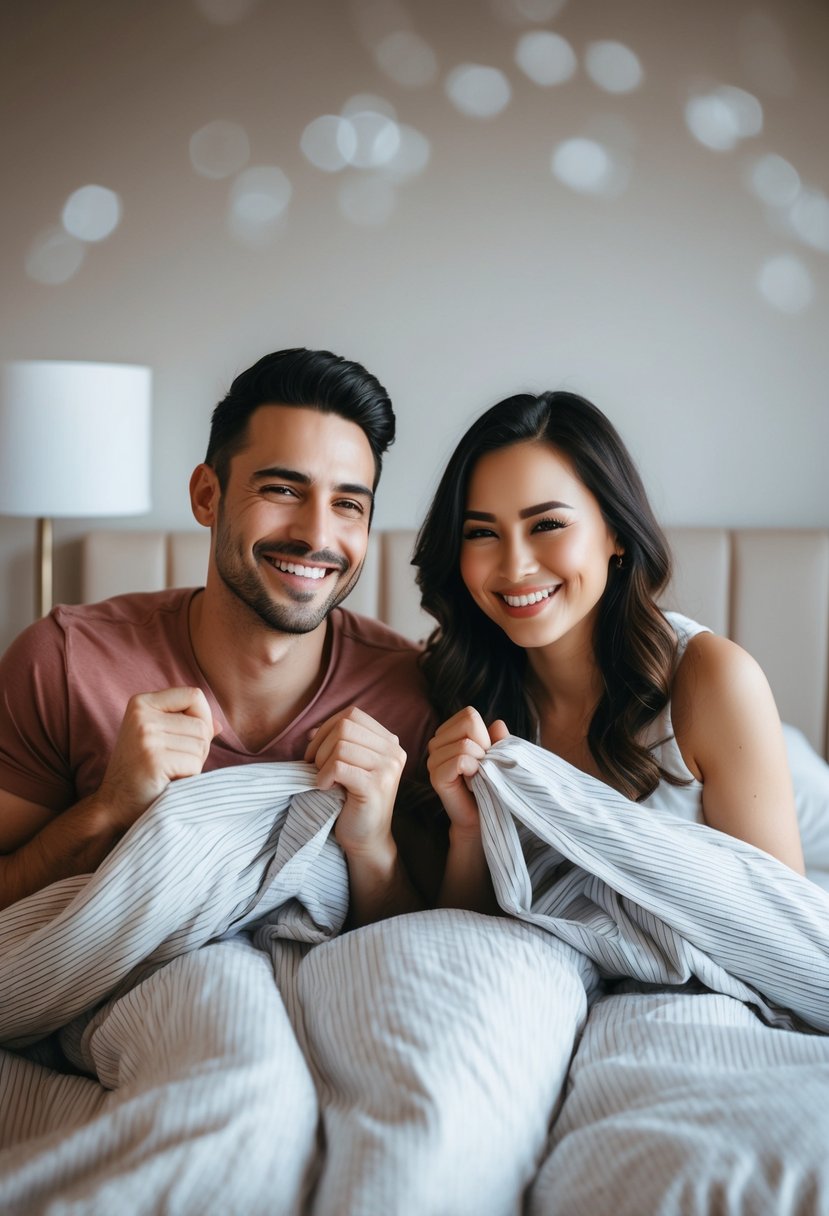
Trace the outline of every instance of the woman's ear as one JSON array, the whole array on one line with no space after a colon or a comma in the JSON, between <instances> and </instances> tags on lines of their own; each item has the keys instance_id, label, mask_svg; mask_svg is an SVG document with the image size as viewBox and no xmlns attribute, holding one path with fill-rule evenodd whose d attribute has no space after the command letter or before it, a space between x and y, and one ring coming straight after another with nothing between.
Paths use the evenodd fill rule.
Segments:
<instances>
[{"instance_id":1,"label":"woman's ear","mask_svg":"<svg viewBox=\"0 0 829 1216\"><path fill-rule=\"evenodd\" d=\"M191 508L194 516L198 523L205 527L211 528L216 522L221 491L215 471L209 466L202 463L193 471L190 481L190 492Z\"/></svg>"}]
</instances>

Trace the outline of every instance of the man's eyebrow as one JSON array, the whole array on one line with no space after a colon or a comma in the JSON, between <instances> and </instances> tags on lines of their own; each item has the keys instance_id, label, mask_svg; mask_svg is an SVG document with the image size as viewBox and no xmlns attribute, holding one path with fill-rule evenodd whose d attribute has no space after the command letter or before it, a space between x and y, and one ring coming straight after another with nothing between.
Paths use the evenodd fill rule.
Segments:
<instances>
[{"instance_id":1,"label":"man's eyebrow","mask_svg":"<svg viewBox=\"0 0 829 1216\"><path fill-rule=\"evenodd\" d=\"M525 519L552 509L563 509L570 510L575 509L568 504L554 500L548 502L534 505L519 511L519 518ZM465 511L463 517L464 521L475 520L490 522L495 522L496 516L490 513L477 511Z\"/></svg>"},{"instance_id":2,"label":"man's eyebrow","mask_svg":"<svg viewBox=\"0 0 829 1216\"><path fill-rule=\"evenodd\" d=\"M312 483L312 479L308 474L289 468L278 466L271 466L267 468L256 470L253 474L254 480L265 480L273 478L309 487ZM374 493L370 488L360 483L341 483L332 487L336 493L364 497L368 499L370 503L374 503Z\"/></svg>"}]
</instances>

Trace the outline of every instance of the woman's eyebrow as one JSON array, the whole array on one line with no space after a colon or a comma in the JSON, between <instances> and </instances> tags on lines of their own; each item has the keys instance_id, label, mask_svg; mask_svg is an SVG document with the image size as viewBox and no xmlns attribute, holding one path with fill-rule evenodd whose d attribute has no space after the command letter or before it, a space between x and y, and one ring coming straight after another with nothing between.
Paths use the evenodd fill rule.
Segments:
<instances>
[{"instance_id":1,"label":"woman's eyebrow","mask_svg":"<svg viewBox=\"0 0 829 1216\"><path fill-rule=\"evenodd\" d=\"M550 501L545 503L534 505L519 511L519 518L525 519L535 515L540 514L552 509L562 509L571 510L575 509L570 505L559 501Z\"/></svg>"}]
</instances>

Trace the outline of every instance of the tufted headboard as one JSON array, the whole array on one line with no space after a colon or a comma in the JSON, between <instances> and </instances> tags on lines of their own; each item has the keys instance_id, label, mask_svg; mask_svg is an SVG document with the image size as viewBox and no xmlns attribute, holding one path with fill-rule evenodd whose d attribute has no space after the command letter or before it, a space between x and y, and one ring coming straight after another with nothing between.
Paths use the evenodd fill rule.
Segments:
<instances>
[{"instance_id":1,"label":"tufted headboard","mask_svg":"<svg viewBox=\"0 0 829 1216\"><path fill-rule=\"evenodd\" d=\"M675 574L662 606L676 609L738 642L760 662L770 680L782 718L800 728L820 753L829 757L827 706L829 699L829 530L667 528L675 559ZM122 592L203 584L210 535L203 531L152 532L119 530L91 532L84 540L82 594L85 603ZM354 611L376 616L415 641L424 638L432 628L432 619L421 611L410 560L415 534L413 530L375 531L361 580L347 602Z\"/></svg>"}]
</instances>

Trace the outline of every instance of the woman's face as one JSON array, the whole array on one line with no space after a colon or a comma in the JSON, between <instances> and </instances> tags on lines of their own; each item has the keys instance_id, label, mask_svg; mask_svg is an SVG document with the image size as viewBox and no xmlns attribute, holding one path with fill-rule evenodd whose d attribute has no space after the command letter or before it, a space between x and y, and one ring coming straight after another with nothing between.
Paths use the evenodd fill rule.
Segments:
<instances>
[{"instance_id":1,"label":"woman's face","mask_svg":"<svg viewBox=\"0 0 829 1216\"><path fill-rule=\"evenodd\" d=\"M460 555L461 577L479 608L522 648L546 647L566 637L575 642L591 646L597 605L607 585L609 562L619 548L602 515L597 500L577 476L568 458L546 441L525 441L482 456L475 466L469 483Z\"/></svg>"}]
</instances>

